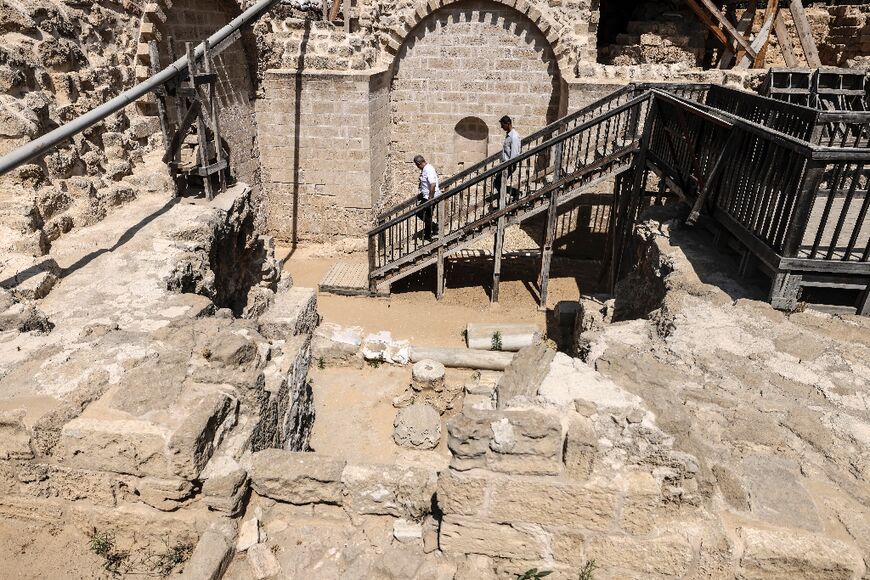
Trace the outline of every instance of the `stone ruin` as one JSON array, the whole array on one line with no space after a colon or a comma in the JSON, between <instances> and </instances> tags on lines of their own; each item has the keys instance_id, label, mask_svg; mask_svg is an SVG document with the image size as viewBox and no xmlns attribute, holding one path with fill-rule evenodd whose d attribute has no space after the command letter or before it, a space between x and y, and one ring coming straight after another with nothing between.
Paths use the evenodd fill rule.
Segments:
<instances>
[{"instance_id":1,"label":"stone ruin","mask_svg":"<svg viewBox=\"0 0 870 580\"><path fill-rule=\"evenodd\" d=\"M220 58L222 113L236 184L210 202L173 196L154 99L147 98L0 179L0 551L15 577L171 576L186 578L367 578L461 580L512 578L536 568L556 579L615 578L870 578L870 366L870 323L865 317L776 311L736 279L728 261L684 223L680 207L653 208L634 229L633 269L611 296L582 298L555 310L565 335L500 354L498 365L459 381L439 362L414 356L415 346L319 319L316 291L295 285L276 255L276 245L363 236L377 210L400 198L411 174L405 159L425 134L437 136L433 159L450 174L492 151L501 135L456 129L488 126L508 108L529 132L630 80L712 80L756 88L760 74L704 69L704 40L688 11L648 1L616 22L603 1L411 2L355 2L340 24L317 19L320 3L284 3ZM159 41L161 64L168 64L168 39L197 41L239 13L237 2L0 2L0 153L4 154L115 96L151 70L142 42ZM402 453L394 463L353 461L311 449L316 392L309 375L320 363L351 373L401 372L408 388L392 401L393 441ZM868 7L814 4L807 8L824 65L867 66ZM426 110L414 99L445 55L464 64L433 87L441 104ZM52 537L87 536L89 544L59 546ZM493 76L505 51L520 65ZM783 64L779 46L772 44L768 64Z\"/></svg>"}]
</instances>

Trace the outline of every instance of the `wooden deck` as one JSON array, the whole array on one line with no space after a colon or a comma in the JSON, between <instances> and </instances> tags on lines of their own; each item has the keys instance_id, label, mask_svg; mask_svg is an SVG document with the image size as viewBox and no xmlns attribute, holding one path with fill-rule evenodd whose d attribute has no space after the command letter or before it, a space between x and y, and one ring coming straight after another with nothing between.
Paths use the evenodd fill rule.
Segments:
<instances>
[{"instance_id":1,"label":"wooden deck","mask_svg":"<svg viewBox=\"0 0 870 580\"><path fill-rule=\"evenodd\" d=\"M369 290L368 265L364 262L338 262L332 266L319 283L318 287L319 291L338 295L353 296L389 296L389 289L379 288L375 293Z\"/></svg>"}]
</instances>

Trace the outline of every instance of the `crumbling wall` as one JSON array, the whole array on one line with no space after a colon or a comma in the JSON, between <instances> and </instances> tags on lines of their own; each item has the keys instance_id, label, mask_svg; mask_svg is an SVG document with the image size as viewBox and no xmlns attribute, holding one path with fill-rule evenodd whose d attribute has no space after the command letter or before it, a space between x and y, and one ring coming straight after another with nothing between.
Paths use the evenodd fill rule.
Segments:
<instances>
[{"instance_id":1,"label":"crumbling wall","mask_svg":"<svg viewBox=\"0 0 870 580\"><path fill-rule=\"evenodd\" d=\"M100 105L133 84L133 63L140 8L134 3L95 2L84 4L47 0L29 2L0 2L0 154L6 153ZM36 160L0 178L0 248L41 256L48 249L49 243L72 228L100 221L112 207L132 199L140 189L155 190L166 187L165 175L149 172L139 177L134 188L129 178L156 130L154 124L125 109Z\"/></svg>"}]
</instances>

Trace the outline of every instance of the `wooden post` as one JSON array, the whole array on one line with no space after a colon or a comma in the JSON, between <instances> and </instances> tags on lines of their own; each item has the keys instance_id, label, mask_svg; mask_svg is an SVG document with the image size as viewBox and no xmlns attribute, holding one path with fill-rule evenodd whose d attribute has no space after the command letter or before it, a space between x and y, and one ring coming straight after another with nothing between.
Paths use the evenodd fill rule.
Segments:
<instances>
[{"instance_id":1,"label":"wooden post","mask_svg":"<svg viewBox=\"0 0 870 580\"><path fill-rule=\"evenodd\" d=\"M345 33L351 33L351 0L343 0L344 23L344 27Z\"/></svg>"},{"instance_id":2,"label":"wooden post","mask_svg":"<svg viewBox=\"0 0 870 580\"><path fill-rule=\"evenodd\" d=\"M202 177L208 201L214 199L214 193L210 178L205 172L208 166L208 142L206 134L206 127L203 118L203 112L200 106L200 112L197 116L197 132L200 166L203 170L204 175ZM189 41L186 45L186 52L188 60L189 80L195 95L194 99L201 102L197 91L195 78L197 70L192 44Z\"/></svg>"},{"instance_id":3,"label":"wooden post","mask_svg":"<svg viewBox=\"0 0 870 580\"><path fill-rule=\"evenodd\" d=\"M797 197L783 245L783 257L792 258L797 256L807 225L812 206L825 170L825 162L809 161L805 172L804 179Z\"/></svg>"},{"instance_id":4,"label":"wooden post","mask_svg":"<svg viewBox=\"0 0 870 580\"><path fill-rule=\"evenodd\" d=\"M436 291L436 299L440 300L443 298L445 286L445 258L444 254L445 250L443 243L437 248L437 268ZM438 227L438 237L440 241L445 235L447 225L444 218L444 209L445 203L436 203L436 211Z\"/></svg>"},{"instance_id":5,"label":"wooden post","mask_svg":"<svg viewBox=\"0 0 870 580\"><path fill-rule=\"evenodd\" d=\"M556 221L558 210L558 188L552 191L550 195L550 205L548 209L543 241L542 242L542 250L541 269L539 279L540 297L539 310L546 310L547 306L548 288L555 235ZM563 144L560 142L555 145L555 156L554 181L558 182L562 175L562 158Z\"/></svg>"},{"instance_id":6,"label":"wooden post","mask_svg":"<svg viewBox=\"0 0 870 580\"><path fill-rule=\"evenodd\" d=\"M783 54L784 59L787 67L793 68L798 66L798 61L795 55L795 50L787 27L781 12L778 12L774 22L774 30Z\"/></svg>"},{"instance_id":7,"label":"wooden post","mask_svg":"<svg viewBox=\"0 0 870 580\"><path fill-rule=\"evenodd\" d=\"M169 127L169 122L166 107L166 95L165 86L156 93L158 114L161 130L167 152L170 144ZM159 73L159 51L156 41L151 40L148 44L151 63L151 75Z\"/></svg>"},{"instance_id":8,"label":"wooden post","mask_svg":"<svg viewBox=\"0 0 870 580\"><path fill-rule=\"evenodd\" d=\"M782 271L776 273L772 282L771 290L769 296L769 301L774 308L784 310L793 310L797 306L798 298L800 291L802 276L792 274L786 271Z\"/></svg>"},{"instance_id":9,"label":"wooden post","mask_svg":"<svg viewBox=\"0 0 870 580\"><path fill-rule=\"evenodd\" d=\"M864 291L860 295L857 304L857 314L863 316L870 316L870 282L868 282L867 286Z\"/></svg>"},{"instance_id":10,"label":"wooden post","mask_svg":"<svg viewBox=\"0 0 870 580\"><path fill-rule=\"evenodd\" d=\"M376 239L374 235L369 235L368 244L368 254L369 276L369 289L370 293L374 294L377 288L376 280L370 274L375 270L376 264ZM383 234L377 234L382 239L383 241ZM381 244L382 248L383 244Z\"/></svg>"},{"instance_id":11,"label":"wooden post","mask_svg":"<svg viewBox=\"0 0 870 580\"><path fill-rule=\"evenodd\" d=\"M498 218L495 236L494 251L494 264L493 281L491 299L492 303L498 303L502 255L504 241L505 219L505 215ZM508 187L508 176L506 170L500 173L501 179L497 210L498 211L502 210L506 205L506 194Z\"/></svg>"},{"instance_id":12,"label":"wooden post","mask_svg":"<svg viewBox=\"0 0 870 580\"><path fill-rule=\"evenodd\" d=\"M800 0L790 0L790 7L798 37L807 59L808 64L810 68L816 68L821 67L821 63L813 36L811 27L808 20L803 6Z\"/></svg>"},{"instance_id":13,"label":"wooden post","mask_svg":"<svg viewBox=\"0 0 870 580\"><path fill-rule=\"evenodd\" d=\"M213 139L215 147L216 164L220 167L224 161L222 146L218 98L216 91L217 83L213 82L209 84L209 110L212 127ZM204 69L206 74L212 73L212 58L209 52L210 47L207 40L203 42L204 50ZM227 187L226 173L227 174L229 160L227 160L227 169L220 169L218 174L219 178L219 192L222 193L226 191ZM210 175L205 177L210 179Z\"/></svg>"}]
</instances>

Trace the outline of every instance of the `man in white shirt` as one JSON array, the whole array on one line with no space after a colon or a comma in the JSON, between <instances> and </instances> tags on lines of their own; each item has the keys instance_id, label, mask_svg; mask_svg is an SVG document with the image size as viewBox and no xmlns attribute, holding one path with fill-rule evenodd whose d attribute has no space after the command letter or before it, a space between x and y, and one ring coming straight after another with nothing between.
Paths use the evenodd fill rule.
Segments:
<instances>
[{"instance_id":1,"label":"man in white shirt","mask_svg":"<svg viewBox=\"0 0 870 580\"><path fill-rule=\"evenodd\" d=\"M521 154L521 138L518 132L513 127L512 120L509 116L505 115L499 121L501 128L506 132L501 155L501 162L504 163L516 158ZM494 183L495 190L500 192L501 188L502 172L496 175ZM518 193L514 188L509 188L512 197ZM515 168L513 167L507 171L507 178L513 173Z\"/></svg>"},{"instance_id":2,"label":"man in white shirt","mask_svg":"<svg viewBox=\"0 0 870 580\"><path fill-rule=\"evenodd\" d=\"M433 166L427 162L423 156L419 155L414 157L414 163L420 171L419 184L419 200L421 204L437 197L441 194L437 172ZM431 240L433 234L438 234L438 224L433 224L432 217L432 209L431 207L423 211L422 218L424 222L424 240Z\"/></svg>"}]
</instances>

